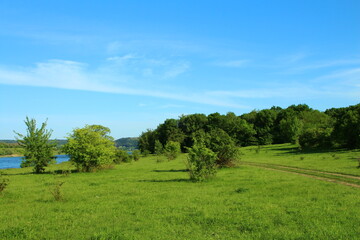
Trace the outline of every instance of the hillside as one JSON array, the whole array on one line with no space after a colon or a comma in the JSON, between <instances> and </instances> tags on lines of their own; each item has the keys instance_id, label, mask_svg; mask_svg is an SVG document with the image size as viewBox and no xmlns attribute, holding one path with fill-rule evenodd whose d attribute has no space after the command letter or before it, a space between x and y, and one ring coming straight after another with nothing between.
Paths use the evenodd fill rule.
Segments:
<instances>
[{"instance_id":1,"label":"hillside","mask_svg":"<svg viewBox=\"0 0 360 240\"><path fill-rule=\"evenodd\" d=\"M138 149L138 138L136 137L128 137L126 138L122 138L115 140L115 143L116 147L122 148L126 150L130 150Z\"/></svg>"}]
</instances>

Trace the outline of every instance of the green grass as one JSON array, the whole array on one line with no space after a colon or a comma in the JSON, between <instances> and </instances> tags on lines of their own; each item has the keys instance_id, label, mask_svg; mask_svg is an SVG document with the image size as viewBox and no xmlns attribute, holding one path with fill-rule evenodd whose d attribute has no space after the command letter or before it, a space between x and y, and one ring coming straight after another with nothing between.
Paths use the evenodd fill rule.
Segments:
<instances>
[{"instance_id":1,"label":"green grass","mask_svg":"<svg viewBox=\"0 0 360 240\"><path fill-rule=\"evenodd\" d=\"M253 146L249 147L245 147L241 150L243 154L241 158L244 161L265 163L278 164L289 166L333 172L342 173L360 176L360 169L356 167L359 166L360 150L352 150L316 151L299 151L295 145L289 144L279 144L277 145L273 145L261 146L259 151L257 147Z\"/></svg>"},{"instance_id":2,"label":"green grass","mask_svg":"<svg viewBox=\"0 0 360 240\"><path fill-rule=\"evenodd\" d=\"M9 185L0 196L0 239L183 239L357 239L360 234L360 193L359 189L295 175L290 173L284 173L248 166L220 170L216 178L207 182L195 183L188 181L188 174L184 169L185 154L173 161L157 161L156 157L151 156L132 163L119 165L114 168L93 173L72 173L68 175L55 174L45 174L37 175L31 174L31 169L15 169L3 170L4 177L10 179ZM258 153L243 148L244 159L262 162L266 159L275 163L284 163L291 160L293 153L285 153L281 146L266 147L268 153ZM64 200L56 202L50 191L56 182L65 182L61 188ZM347 169L354 174L352 161L336 159L340 166L337 170L334 163L328 168L336 171ZM313 158L311 153L305 159L299 162L299 166L322 168L326 166L318 163L311 165L308 159ZM71 169L68 162L50 167L51 172L60 169ZM343 155L351 156L353 152Z\"/></svg>"}]
</instances>

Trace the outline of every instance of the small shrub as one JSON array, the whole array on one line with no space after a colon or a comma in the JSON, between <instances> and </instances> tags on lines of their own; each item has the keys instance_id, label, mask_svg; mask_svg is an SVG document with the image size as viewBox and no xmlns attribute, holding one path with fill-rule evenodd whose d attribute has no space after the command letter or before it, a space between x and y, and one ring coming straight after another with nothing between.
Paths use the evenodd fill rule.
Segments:
<instances>
[{"instance_id":1,"label":"small shrub","mask_svg":"<svg viewBox=\"0 0 360 240\"><path fill-rule=\"evenodd\" d=\"M300 160L304 160L306 158L302 156L301 158L300 156Z\"/></svg>"},{"instance_id":2,"label":"small shrub","mask_svg":"<svg viewBox=\"0 0 360 240\"><path fill-rule=\"evenodd\" d=\"M360 168L360 158L356 159L358 160L358 167L356 168Z\"/></svg>"},{"instance_id":3,"label":"small shrub","mask_svg":"<svg viewBox=\"0 0 360 240\"><path fill-rule=\"evenodd\" d=\"M176 159L179 154L181 151L180 147L180 143L178 142L169 141L165 146L164 153L168 160L172 160Z\"/></svg>"},{"instance_id":4,"label":"small shrub","mask_svg":"<svg viewBox=\"0 0 360 240\"><path fill-rule=\"evenodd\" d=\"M150 153L150 151L149 150L146 150L142 151L142 153L143 157L147 157Z\"/></svg>"},{"instance_id":5,"label":"small shrub","mask_svg":"<svg viewBox=\"0 0 360 240\"><path fill-rule=\"evenodd\" d=\"M132 152L132 156L134 160L134 161L138 161L140 158L140 150L135 150Z\"/></svg>"},{"instance_id":6,"label":"small shrub","mask_svg":"<svg viewBox=\"0 0 360 240\"><path fill-rule=\"evenodd\" d=\"M164 148L162 144L159 140L155 140L154 150L154 154L159 155L163 154L164 150Z\"/></svg>"},{"instance_id":7,"label":"small shrub","mask_svg":"<svg viewBox=\"0 0 360 240\"><path fill-rule=\"evenodd\" d=\"M217 155L211 150L202 145L195 145L194 147L189 149L189 153L186 164L189 171L190 179L194 181L202 181L206 179L210 178L216 175L216 163Z\"/></svg>"},{"instance_id":8,"label":"small shrub","mask_svg":"<svg viewBox=\"0 0 360 240\"><path fill-rule=\"evenodd\" d=\"M57 201L62 201L64 199L63 194L61 190L62 186L65 182L61 182L59 181L55 183L52 189L50 189L50 191L53 196L56 202Z\"/></svg>"},{"instance_id":9,"label":"small shrub","mask_svg":"<svg viewBox=\"0 0 360 240\"><path fill-rule=\"evenodd\" d=\"M217 153L217 158L216 163L221 167L234 167L239 159L240 153L239 148L234 145L224 145Z\"/></svg>"},{"instance_id":10,"label":"small shrub","mask_svg":"<svg viewBox=\"0 0 360 240\"><path fill-rule=\"evenodd\" d=\"M257 155L258 154L259 154L261 150L261 146L259 144L255 150Z\"/></svg>"},{"instance_id":11,"label":"small shrub","mask_svg":"<svg viewBox=\"0 0 360 240\"><path fill-rule=\"evenodd\" d=\"M8 185L9 183L9 179L5 178L0 178L0 193L4 191Z\"/></svg>"},{"instance_id":12,"label":"small shrub","mask_svg":"<svg viewBox=\"0 0 360 240\"><path fill-rule=\"evenodd\" d=\"M116 154L115 160L114 163L116 164L120 164L121 162L130 163L132 160L131 156L129 155L127 151L121 149L117 149Z\"/></svg>"}]
</instances>

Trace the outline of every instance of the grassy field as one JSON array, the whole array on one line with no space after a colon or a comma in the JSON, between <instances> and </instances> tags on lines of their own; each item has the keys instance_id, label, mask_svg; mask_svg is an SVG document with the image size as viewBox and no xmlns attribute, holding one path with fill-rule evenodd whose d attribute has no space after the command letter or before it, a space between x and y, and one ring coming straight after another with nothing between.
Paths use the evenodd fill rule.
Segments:
<instances>
[{"instance_id":1,"label":"grassy field","mask_svg":"<svg viewBox=\"0 0 360 240\"><path fill-rule=\"evenodd\" d=\"M139 162L119 165L114 168L93 173L49 174L33 175L30 169L15 169L3 170L3 177L10 180L8 187L0 195L0 239L360 239L360 189L308 178L290 173L277 172L252 166L241 166L237 168L221 169L216 178L207 182L197 183L190 182L184 166L185 154L181 157L171 162L165 161L159 162L156 157L141 158ZM360 175L355 159L359 152L336 152L334 157L329 153L313 153L299 154L294 152L291 145L263 146L258 153L254 147L242 149L244 161L266 162ZM64 182L61 188L64 201L55 201L51 193L58 182ZM68 162L50 167L50 171L72 169Z\"/></svg>"},{"instance_id":2,"label":"grassy field","mask_svg":"<svg viewBox=\"0 0 360 240\"><path fill-rule=\"evenodd\" d=\"M298 151L298 149L295 145L289 144L280 144L278 145L270 145L258 147L254 146L241 148L243 154L242 159L245 161L278 164L297 167L320 170L349 174L360 176L360 169L356 167L359 166L360 150L352 150L316 151Z\"/></svg>"}]
</instances>

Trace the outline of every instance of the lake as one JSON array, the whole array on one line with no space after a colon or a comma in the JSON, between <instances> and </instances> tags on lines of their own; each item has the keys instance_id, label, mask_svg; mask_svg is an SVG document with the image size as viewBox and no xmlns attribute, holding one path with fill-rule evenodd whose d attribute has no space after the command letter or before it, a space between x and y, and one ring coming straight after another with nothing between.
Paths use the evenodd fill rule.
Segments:
<instances>
[{"instance_id":1,"label":"lake","mask_svg":"<svg viewBox=\"0 0 360 240\"><path fill-rule=\"evenodd\" d=\"M0 158L0 169L13 168L20 168L20 165L22 161L22 157L2 157L4 158ZM59 163L64 162L69 160L69 156L67 155L56 155L56 162Z\"/></svg>"}]
</instances>

